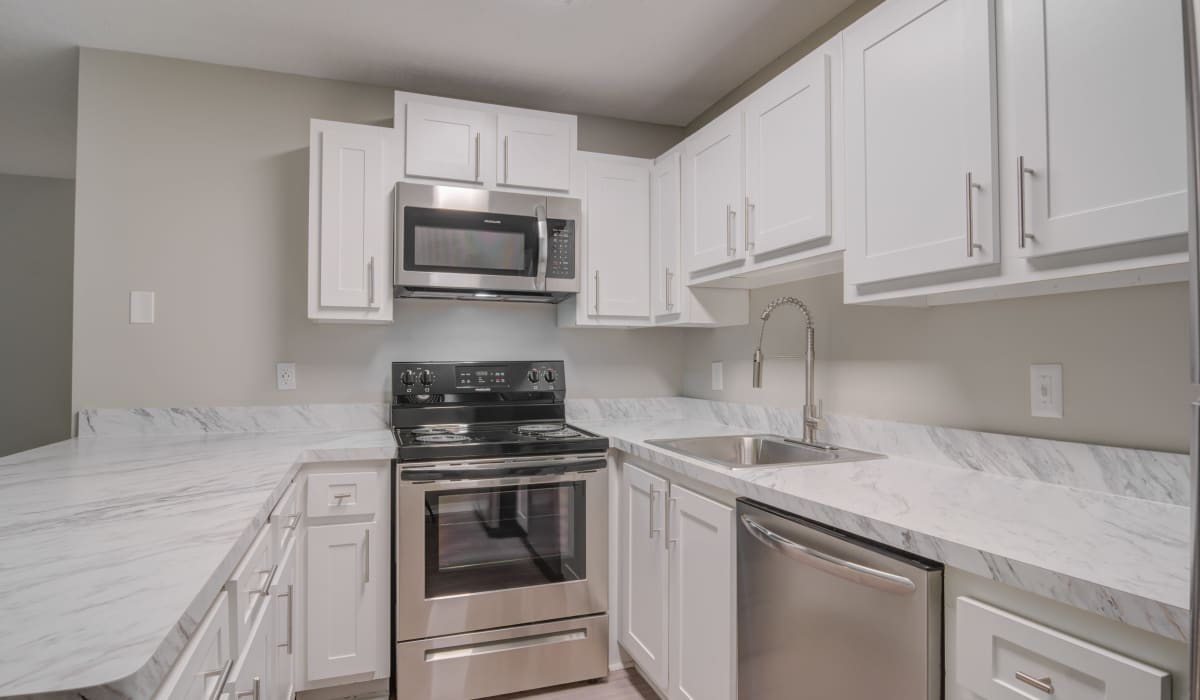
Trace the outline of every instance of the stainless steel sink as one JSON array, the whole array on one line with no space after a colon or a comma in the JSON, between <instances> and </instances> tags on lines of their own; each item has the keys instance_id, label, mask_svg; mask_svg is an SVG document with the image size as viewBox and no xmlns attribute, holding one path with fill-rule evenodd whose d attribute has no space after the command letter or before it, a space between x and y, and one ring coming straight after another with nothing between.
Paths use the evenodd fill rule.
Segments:
<instances>
[{"instance_id":1,"label":"stainless steel sink","mask_svg":"<svg viewBox=\"0 0 1200 700\"><path fill-rule=\"evenodd\" d=\"M885 459L884 455L828 445L811 444L772 434L713 436L646 440L647 443L694 458L718 464L733 469L760 467L806 466L841 462Z\"/></svg>"}]
</instances>

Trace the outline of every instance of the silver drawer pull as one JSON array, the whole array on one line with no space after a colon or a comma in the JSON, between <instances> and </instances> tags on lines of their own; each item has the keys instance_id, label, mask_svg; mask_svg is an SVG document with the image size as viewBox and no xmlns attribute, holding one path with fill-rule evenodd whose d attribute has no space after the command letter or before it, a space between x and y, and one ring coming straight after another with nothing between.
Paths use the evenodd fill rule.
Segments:
<instances>
[{"instance_id":1,"label":"silver drawer pull","mask_svg":"<svg viewBox=\"0 0 1200 700\"><path fill-rule=\"evenodd\" d=\"M1050 695L1054 695L1054 690L1051 677L1036 678L1022 672L1018 671L1014 673L1016 679L1042 692Z\"/></svg>"},{"instance_id":2,"label":"silver drawer pull","mask_svg":"<svg viewBox=\"0 0 1200 700\"><path fill-rule=\"evenodd\" d=\"M198 674L203 678L207 678L217 676L217 681L212 691L206 700L215 700L221 693L226 685L229 673L230 673L233 661L232 657L225 662L221 668L205 672Z\"/></svg>"},{"instance_id":3,"label":"silver drawer pull","mask_svg":"<svg viewBox=\"0 0 1200 700\"><path fill-rule=\"evenodd\" d=\"M283 527L289 530L294 530L298 525L300 518L300 514L296 513L288 515L289 519L289 523Z\"/></svg>"},{"instance_id":4,"label":"silver drawer pull","mask_svg":"<svg viewBox=\"0 0 1200 700\"><path fill-rule=\"evenodd\" d=\"M252 689L248 691L241 691L236 693L235 696L239 698L250 696L254 700L260 700L260 691L261 681L260 677L254 677L252 680Z\"/></svg>"},{"instance_id":5,"label":"silver drawer pull","mask_svg":"<svg viewBox=\"0 0 1200 700\"><path fill-rule=\"evenodd\" d=\"M287 631L286 642L277 644L278 647L287 649L287 653L291 654L293 650L293 636L294 584L288 584L287 591L278 595L278 597L286 597L288 601L287 610Z\"/></svg>"},{"instance_id":6,"label":"silver drawer pull","mask_svg":"<svg viewBox=\"0 0 1200 700\"><path fill-rule=\"evenodd\" d=\"M273 566L271 569L261 570L257 570L255 573L264 577L260 588L248 590L247 595L267 595L269 588L277 567Z\"/></svg>"},{"instance_id":7,"label":"silver drawer pull","mask_svg":"<svg viewBox=\"0 0 1200 700\"><path fill-rule=\"evenodd\" d=\"M894 594L910 594L916 591L916 585L908 578L839 558L834 556L800 544L784 537L760 524L744 513L740 518L744 528L760 542L801 563L842 579Z\"/></svg>"},{"instance_id":8,"label":"silver drawer pull","mask_svg":"<svg viewBox=\"0 0 1200 700\"><path fill-rule=\"evenodd\" d=\"M352 497L352 493L344 492L342 493L337 493L332 496L335 500L339 501Z\"/></svg>"}]
</instances>

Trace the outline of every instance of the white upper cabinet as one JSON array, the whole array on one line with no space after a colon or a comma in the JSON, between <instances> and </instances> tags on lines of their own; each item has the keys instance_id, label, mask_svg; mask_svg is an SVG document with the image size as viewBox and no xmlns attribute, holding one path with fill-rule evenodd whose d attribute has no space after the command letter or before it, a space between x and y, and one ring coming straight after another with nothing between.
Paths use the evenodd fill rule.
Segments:
<instances>
[{"instance_id":1,"label":"white upper cabinet","mask_svg":"<svg viewBox=\"0 0 1200 700\"><path fill-rule=\"evenodd\" d=\"M847 240L845 266L847 284L862 284L989 265L999 260L994 69L994 9L992 0L887 0L844 32L845 67Z\"/></svg>"},{"instance_id":2,"label":"white upper cabinet","mask_svg":"<svg viewBox=\"0 0 1200 700\"><path fill-rule=\"evenodd\" d=\"M1186 141L1183 43L1179 3L1172 0L1024 0L1008 3L1009 48L1004 70L1012 76L1011 117L1015 125L1014 153L1006 154L1024 167L1015 176L1013 187L1024 198L1013 215L1024 214L1023 229L1016 232L1012 246L1028 257L1070 252L1185 233L1187 226Z\"/></svg>"},{"instance_id":3,"label":"white upper cabinet","mask_svg":"<svg viewBox=\"0 0 1200 700\"><path fill-rule=\"evenodd\" d=\"M588 315L596 317L617 317L647 320L650 313L649 226L650 162L642 159L588 154L586 165L584 210L587 253L587 276L584 281Z\"/></svg>"},{"instance_id":4,"label":"white upper cabinet","mask_svg":"<svg viewBox=\"0 0 1200 700\"><path fill-rule=\"evenodd\" d=\"M656 160L650 172L650 193L651 289L652 311L656 320L665 317L675 316L681 313L681 300L684 287L681 281L681 224L680 220L681 192L681 157L679 151L673 151Z\"/></svg>"},{"instance_id":5,"label":"white upper cabinet","mask_svg":"<svg viewBox=\"0 0 1200 700\"><path fill-rule=\"evenodd\" d=\"M566 191L571 189L571 160L575 147L576 117L569 115L532 115L528 113L501 111L496 119L499 144L497 181L499 185Z\"/></svg>"},{"instance_id":6,"label":"white upper cabinet","mask_svg":"<svg viewBox=\"0 0 1200 700\"><path fill-rule=\"evenodd\" d=\"M375 322L390 322L392 318L390 199L391 175L396 139L391 129L377 127L312 120L310 134L309 273L308 316L315 320Z\"/></svg>"},{"instance_id":7,"label":"white upper cabinet","mask_svg":"<svg viewBox=\"0 0 1200 700\"><path fill-rule=\"evenodd\" d=\"M682 187L683 191L682 221L686 245L685 256L689 273L742 260L745 254L744 237L741 233L743 202L742 115L740 109L732 109L708 124L687 139L684 146Z\"/></svg>"},{"instance_id":8,"label":"white upper cabinet","mask_svg":"<svg viewBox=\"0 0 1200 700\"><path fill-rule=\"evenodd\" d=\"M830 50L838 41L809 54L754 93L744 103L746 150L746 187L744 226L749 229L744 244L748 252L759 255L829 239L833 235L834 103L834 64L841 61L840 51Z\"/></svg>"},{"instance_id":9,"label":"white upper cabinet","mask_svg":"<svg viewBox=\"0 0 1200 700\"><path fill-rule=\"evenodd\" d=\"M414 101L405 104L405 176L430 178L472 183L484 183L483 158L484 150L493 148L492 140L494 116L483 110Z\"/></svg>"}]
</instances>

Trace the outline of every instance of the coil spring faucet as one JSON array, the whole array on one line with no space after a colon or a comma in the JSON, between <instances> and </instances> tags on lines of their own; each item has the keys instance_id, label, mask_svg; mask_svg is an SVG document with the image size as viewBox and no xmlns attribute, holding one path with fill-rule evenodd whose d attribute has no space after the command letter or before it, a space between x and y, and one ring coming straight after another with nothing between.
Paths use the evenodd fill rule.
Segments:
<instances>
[{"instance_id":1,"label":"coil spring faucet","mask_svg":"<svg viewBox=\"0 0 1200 700\"><path fill-rule=\"evenodd\" d=\"M761 388L762 384L763 355L762 351L763 337L766 325L773 311L781 305L789 305L798 307L805 317L806 340L805 368L806 391L805 396L803 442L815 446L826 447L817 442L816 434L820 426L822 410L815 398L814 382L815 356L815 333L809 308L800 300L790 296L784 296L775 299L768 304L760 315L762 322L758 343L753 358L752 384L754 388Z\"/></svg>"}]
</instances>

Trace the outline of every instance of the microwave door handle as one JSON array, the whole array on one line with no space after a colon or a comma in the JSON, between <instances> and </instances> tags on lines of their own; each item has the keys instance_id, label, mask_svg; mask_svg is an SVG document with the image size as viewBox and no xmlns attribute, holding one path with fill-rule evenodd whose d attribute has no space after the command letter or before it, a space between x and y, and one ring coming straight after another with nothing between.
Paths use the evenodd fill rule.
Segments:
<instances>
[{"instance_id":1,"label":"microwave door handle","mask_svg":"<svg viewBox=\"0 0 1200 700\"><path fill-rule=\"evenodd\" d=\"M535 286L537 290L546 290L546 271L548 256L548 224L545 205L539 204L534 207L537 218L538 242L538 255Z\"/></svg>"}]
</instances>

